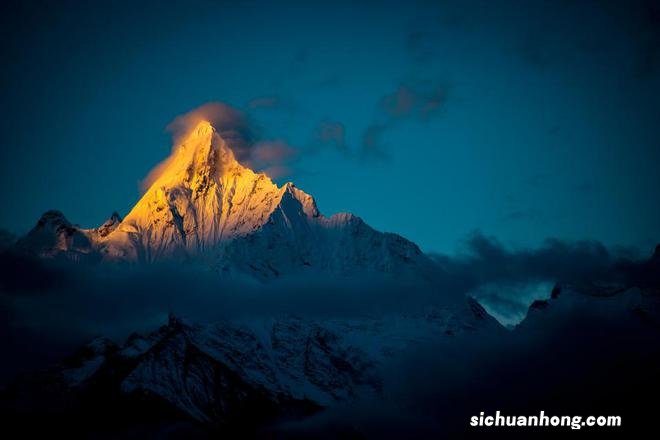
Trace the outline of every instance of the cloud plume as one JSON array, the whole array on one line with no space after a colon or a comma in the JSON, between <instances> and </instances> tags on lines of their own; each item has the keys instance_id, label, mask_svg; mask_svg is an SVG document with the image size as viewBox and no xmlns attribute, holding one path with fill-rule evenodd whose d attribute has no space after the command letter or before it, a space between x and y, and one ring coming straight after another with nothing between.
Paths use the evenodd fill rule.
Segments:
<instances>
[{"instance_id":1,"label":"cloud plume","mask_svg":"<svg viewBox=\"0 0 660 440\"><path fill-rule=\"evenodd\" d=\"M211 102L200 106L188 112L178 116L166 126L166 130L171 133L173 142L172 153L200 122L206 121L210 123L231 149L234 155L239 162L258 171L266 172L271 178L280 177L290 172L287 162L295 156L296 150L282 140L273 141L259 138L252 122L245 113L238 109L226 104L218 102ZM143 192L148 189L172 160L173 154L152 169L140 183L140 188Z\"/></svg>"},{"instance_id":2,"label":"cloud plume","mask_svg":"<svg viewBox=\"0 0 660 440\"><path fill-rule=\"evenodd\" d=\"M248 106L251 109L267 108L271 108L275 107L280 103L280 99L276 96L260 96L249 101Z\"/></svg>"},{"instance_id":3,"label":"cloud plume","mask_svg":"<svg viewBox=\"0 0 660 440\"><path fill-rule=\"evenodd\" d=\"M403 122L408 121L424 122L439 115L446 103L449 88L443 85L431 84L424 82L415 82L413 83L402 83L393 91L384 95L378 103L377 108L380 115L378 119L368 126L363 133L361 149L362 155L366 157L388 157L381 139L387 131L396 127Z\"/></svg>"},{"instance_id":4,"label":"cloud plume","mask_svg":"<svg viewBox=\"0 0 660 440\"><path fill-rule=\"evenodd\" d=\"M334 146L339 151L344 154L348 154L348 148L346 140L346 131L345 126L341 122L328 120L323 120L318 126L314 134L315 140L321 144Z\"/></svg>"}]
</instances>

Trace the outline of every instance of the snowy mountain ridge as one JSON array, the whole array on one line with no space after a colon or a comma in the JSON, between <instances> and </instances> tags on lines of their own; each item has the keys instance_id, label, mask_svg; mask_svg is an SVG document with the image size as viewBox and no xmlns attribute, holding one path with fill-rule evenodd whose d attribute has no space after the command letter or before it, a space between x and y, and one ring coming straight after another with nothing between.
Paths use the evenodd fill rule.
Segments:
<instances>
[{"instance_id":1,"label":"snowy mountain ridge","mask_svg":"<svg viewBox=\"0 0 660 440\"><path fill-rule=\"evenodd\" d=\"M291 183L278 187L266 174L254 172L237 161L226 139L206 121L201 121L175 147L171 156L156 169L151 185L124 219L115 213L99 228L86 229L73 225L59 211L47 211L31 231L18 242L19 247L42 257L71 259L77 261L94 261L132 263L151 263L160 261L202 259L221 273L242 273L262 279L276 278L286 274L302 271L328 272L340 275L362 273L417 274L428 263L428 259L415 244L395 234L377 232L353 214L342 213L327 217L321 215L314 199Z\"/></svg>"}]
</instances>

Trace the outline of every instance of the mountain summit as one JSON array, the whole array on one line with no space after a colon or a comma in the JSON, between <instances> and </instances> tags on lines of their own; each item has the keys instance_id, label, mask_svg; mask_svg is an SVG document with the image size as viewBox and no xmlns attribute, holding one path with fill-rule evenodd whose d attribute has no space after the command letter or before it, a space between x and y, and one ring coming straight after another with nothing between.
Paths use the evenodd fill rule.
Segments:
<instances>
[{"instance_id":1,"label":"mountain summit","mask_svg":"<svg viewBox=\"0 0 660 440\"><path fill-rule=\"evenodd\" d=\"M208 121L200 121L178 142L169 158L157 168L145 193L123 220L116 213L99 228L85 229L72 225L58 212L58 222L65 224L67 234L82 236L77 240L85 245L74 248L60 238L44 237L50 232L61 234L57 228L45 228L39 224L27 235L33 239L22 241L41 256L64 256L70 258L72 250L77 254L74 260L80 260L80 253L104 261L148 263L173 259L178 260L203 259L219 271L247 273L258 278L274 278L288 273L302 271L318 271L344 275L368 273L415 274L429 261L415 244L397 235L375 231L357 217L346 213L325 217L321 215L313 198L290 183L279 187L265 174L255 172L238 162L231 148L231 136L215 130ZM51 245L65 242L67 246Z\"/></svg>"},{"instance_id":2,"label":"mountain summit","mask_svg":"<svg viewBox=\"0 0 660 440\"><path fill-rule=\"evenodd\" d=\"M267 222L275 210L280 206L285 193L290 193L301 206L303 215L310 217L319 216L314 200L308 195L288 184L279 189L265 174L258 174L240 164L236 159L226 140L207 122L203 120L175 148L171 157L164 162L147 191L117 228L104 240L106 255L110 258L124 258L154 261L165 257L194 255L210 251L219 243L255 232Z\"/></svg>"}]
</instances>

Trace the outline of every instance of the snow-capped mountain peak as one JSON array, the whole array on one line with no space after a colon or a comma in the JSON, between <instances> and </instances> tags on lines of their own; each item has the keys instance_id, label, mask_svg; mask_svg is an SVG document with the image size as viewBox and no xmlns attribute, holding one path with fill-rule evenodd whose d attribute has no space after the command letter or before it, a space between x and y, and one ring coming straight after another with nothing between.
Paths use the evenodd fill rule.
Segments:
<instances>
[{"instance_id":1,"label":"snow-capped mountain peak","mask_svg":"<svg viewBox=\"0 0 660 440\"><path fill-rule=\"evenodd\" d=\"M399 275L406 273L418 276L428 260L416 245L397 235L375 231L358 217L343 212L326 218L321 214L313 197L288 182L280 187L265 174L256 172L239 162L232 149L236 146L236 133L215 129L209 122L201 120L176 142L171 155L150 174L146 191L123 220L115 214L99 228L83 229L72 225L61 215L47 214L28 236L38 236L40 240L28 240L39 255L46 256L73 251L86 255L86 261L106 261L148 263L171 259L179 260L202 259L223 274L239 272L265 279L303 270L341 274L386 273ZM50 227L43 233L44 225L55 222L62 227ZM58 230L68 231L64 238Z\"/></svg>"},{"instance_id":2,"label":"snow-capped mountain peak","mask_svg":"<svg viewBox=\"0 0 660 440\"><path fill-rule=\"evenodd\" d=\"M263 173L257 173L239 163L236 159L227 140L206 121L202 121L175 147L172 154L156 171L151 184L146 192L114 232L107 237L105 249L110 258L130 258L151 261L166 256L195 254L208 251L219 243L252 233L267 223L271 215L284 199L292 198L299 202L306 216L319 216L313 198L289 184L280 188Z\"/></svg>"}]
</instances>

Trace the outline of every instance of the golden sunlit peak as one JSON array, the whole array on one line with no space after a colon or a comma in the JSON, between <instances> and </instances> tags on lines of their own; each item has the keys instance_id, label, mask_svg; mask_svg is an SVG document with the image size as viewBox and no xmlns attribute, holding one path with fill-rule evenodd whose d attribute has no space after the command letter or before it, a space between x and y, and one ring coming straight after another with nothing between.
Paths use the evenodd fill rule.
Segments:
<instances>
[{"instance_id":1,"label":"golden sunlit peak","mask_svg":"<svg viewBox=\"0 0 660 440\"><path fill-rule=\"evenodd\" d=\"M210 132L214 131L214 129L210 122L205 120L201 120L197 125L195 131L196 131L198 135L204 135L209 133Z\"/></svg>"},{"instance_id":2,"label":"golden sunlit peak","mask_svg":"<svg viewBox=\"0 0 660 440\"><path fill-rule=\"evenodd\" d=\"M206 136L215 131L214 127L213 127L209 121L205 120L200 120L197 124L193 126L193 128L189 133L187 137L189 139L193 138L197 138Z\"/></svg>"}]
</instances>

